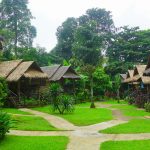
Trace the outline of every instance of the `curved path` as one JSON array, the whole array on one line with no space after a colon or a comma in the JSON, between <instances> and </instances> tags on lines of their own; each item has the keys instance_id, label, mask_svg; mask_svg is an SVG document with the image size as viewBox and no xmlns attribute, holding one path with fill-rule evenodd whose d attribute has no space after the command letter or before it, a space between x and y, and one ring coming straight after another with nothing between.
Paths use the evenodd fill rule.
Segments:
<instances>
[{"instance_id":1,"label":"curved path","mask_svg":"<svg viewBox=\"0 0 150 150\"><path fill-rule=\"evenodd\" d=\"M34 115L36 115L42 117L48 121L50 123L57 128L64 130L68 130L66 131L27 131L11 130L9 134L11 135L34 136L60 136L60 135L64 136L68 136L70 139L70 141L68 145L67 150L99 150L100 144L101 143L105 141L112 140L133 140L150 139L150 133L132 134L102 134L98 132L100 130L117 125L123 123L127 122L128 118L124 118L124 117L119 110L112 110L115 119L110 121L100 123L92 125L80 127L76 126L62 118L48 114L41 112L29 109L24 109L26 108L20 110L31 113Z\"/></svg>"},{"instance_id":2,"label":"curved path","mask_svg":"<svg viewBox=\"0 0 150 150\"><path fill-rule=\"evenodd\" d=\"M22 111L28 112L38 116L42 117L50 123L55 127L59 129L66 130L72 130L76 129L76 126L75 126L71 123L60 117L59 117L45 113L29 109L25 108L19 109Z\"/></svg>"}]
</instances>

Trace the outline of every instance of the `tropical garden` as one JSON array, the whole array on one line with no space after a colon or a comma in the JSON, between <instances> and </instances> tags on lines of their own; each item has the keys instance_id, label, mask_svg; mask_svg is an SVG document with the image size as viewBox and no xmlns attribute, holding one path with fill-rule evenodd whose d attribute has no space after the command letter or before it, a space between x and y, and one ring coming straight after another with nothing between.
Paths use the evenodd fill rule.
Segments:
<instances>
[{"instance_id":1,"label":"tropical garden","mask_svg":"<svg viewBox=\"0 0 150 150\"><path fill-rule=\"evenodd\" d=\"M120 95L120 89L122 85L120 74L125 73L130 69L133 69L135 64L147 64L148 57L150 54L150 30L142 30L138 27L130 27L126 26L120 27L116 27L113 21L111 12L100 8L93 8L86 11L85 14L77 18L67 18L58 28L56 33L57 39L57 43L55 47L47 52L42 46L34 47L33 42L37 32L35 27L31 24L31 20L34 19L29 9L27 0L20 1L16 0L2 0L0 3L0 35L3 40L1 40L3 48L0 51L0 62L21 59L28 61L32 60L37 62L40 67L56 64L61 64L65 66L71 66L81 78L75 81L69 80L65 80L63 85L59 82L48 82L47 87L42 90L40 94L40 99L22 97L23 101L26 101L26 108L11 108L7 106L8 97L10 93L8 84L5 78L0 77L0 150L9 150L13 148L15 150L28 150L43 149L47 150L84 149L94 150L98 149L105 150L119 150L124 149L131 150L138 149L149 150L150 144L150 102L143 97L144 101L138 99L130 89L125 87L123 92Z\"/></svg>"}]
</instances>

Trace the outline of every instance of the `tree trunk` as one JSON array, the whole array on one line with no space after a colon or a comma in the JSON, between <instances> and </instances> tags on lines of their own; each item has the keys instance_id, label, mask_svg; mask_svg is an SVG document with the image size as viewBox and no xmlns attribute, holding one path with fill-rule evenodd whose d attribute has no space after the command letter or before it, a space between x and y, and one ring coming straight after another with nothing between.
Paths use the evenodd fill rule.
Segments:
<instances>
[{"instance_id":1,"label":"tree trunk","mask_svg":"<svg viewBox=\"0 0 150 150\"><path fill-rule=\"evenodd\" d=\"M119 97L120 93L119 95L119 88L117 91L117 99L119 104L120 102L120 95Z\"/></svg>"},{"instance_id":2,"label":"tree trunk","mask_svg":"<svg viewBox=\"0 0 150 150\"><path fill-rule=\"evenodd\" d=\"M91 77L90 86L91 90L90 88L91 98L91 104L90 108L95 108L95 106L93 98L93 77Z\"/></svg>"},{"instance_id":3,"label":"tree trunk","mask_svg":"<svg viewBox=\"0 0 150 150\"><path fill-rule=\"evenodd\" d=\"M17 19L17 15L15 13L15 19L14 17L15 23L15 30L14 28L15 32L15 36L14 47L15 57L17 57L17 50L18 36L18 30Z\"/></svg>"}]
</instances>

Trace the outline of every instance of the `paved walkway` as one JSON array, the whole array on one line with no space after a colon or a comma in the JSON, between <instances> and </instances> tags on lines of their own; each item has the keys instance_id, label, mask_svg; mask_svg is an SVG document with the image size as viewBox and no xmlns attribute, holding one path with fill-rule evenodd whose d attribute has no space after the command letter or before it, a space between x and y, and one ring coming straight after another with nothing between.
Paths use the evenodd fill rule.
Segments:
<instances>
[{"instance_id":1,"label":"paved walkway","mask_svg":"<svg viewBox=\"0 0 150 150\"><path fill-rule=\"evenodd\" d=\"M59 117L45 113L29 109L25 108L19 109L22 111L28 112L38 116L41 116L42 117L50 123L50 124L59 129L66 130L72 130L76 129L76 126L75 126L71 123L60 117Z\"/></svg>"},{"instance_id":2,"label":"paved walkway","mask_svg":"<svg viewBox=\"0 0 150 150\"><path fill-rule=\"evenodd\" d=\"M25 131L11 130L9 134L11 135L36 136L58 136L56 135L68 136L70 139L70 141L68 145L67 150L99 150L100 144L105 141L112 140L133 140L150 139L150 133L132 134L102 134L97 131L104 129L123 123L127 122L129 118L124 117L118 109L118 111L114 110L113 109L114 120L109 121L96 124L87 126L80 127L76 126L71 123L67 121L62 118L48 114L41 112L29 109L20 109L23 111L33 113L31 114L36 115L42 117L48 121L50 123L57 128L65 130L69 130L67 131Z\"/></svg>"}]
</instances>

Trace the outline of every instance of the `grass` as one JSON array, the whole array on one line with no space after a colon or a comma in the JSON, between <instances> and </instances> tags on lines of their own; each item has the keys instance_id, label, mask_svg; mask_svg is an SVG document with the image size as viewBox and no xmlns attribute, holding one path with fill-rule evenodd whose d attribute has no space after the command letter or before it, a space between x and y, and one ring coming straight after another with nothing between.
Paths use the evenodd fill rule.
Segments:
<instances>
[{"instance_id":1,"label":"grass","mask_svg":"<svg viewBox=\"0 0 150 150\"><path fill-rule=\"evenodd\" d=\"M106 100L99 103L106 104L117 104L118 105L122 104L126 104L128 103L124 100L119 100L119 102L118 104L118 100L110 99L111 100Z\"/></svg>"},{"instance_id":2,"label":"grass","mask_svg":"<svg viewBox=\"0 0 150 150\"><path fill-rule=\"evenodd\" d=\"M9 113L16 114L29 115L31 115L31 113L25 112L18 109L12 108L3 108L2 111Z\"/></svg>"},{"instance_id":3,"label":"grass","mask_svg":"<svg viewBox=\"0 0 150 150\"><path fill-rule=\"evenodd\" d=\"M13 125L13 129L18 130L36 131L52 131L59 130L57 129L51 125L44 119L42 117L32 116L19 116L13 115L12 117L13 123L14 121Z\"/></svg>"},{"instance_id":4,"label":"grass","mask_svg":"<svg viewBox=\"0 0 150 150\"><path fill-rule=\"evenodd\" d=\"M77 104L74 106L79 107L89 107L90 109L91 102L85 102L83 103Z\"/></svg>"},{"instance_id":5,"label":"grass","mask_svg":"<svg viewBox=\"0 0 150 150\"><path fill-rule=\"evenodd\" d=\"M31 150L31 149L34 150L65 150L69 141L70 140L66 137L62 136L30 136L6 136L6 137L2 142L1 140L0 146L0 150Z\"/></svg>"},{"instance_id":6,"label":"grass","mask_svg":"<svg viewBox=\"0 0 150 150\"><path fill-rule=\"evenodd\" d=\"M48 106L44 107L34 108L34 110L36 110L51 114L56 115L65 119L78 126L82 126L94 124L106 121L111 120L113 119L112 115L112 111L108 109L102 108L91 109L89 108L82 108L76 107L74 113L67 113L63 115L57 114L59 113L54 113L50 110L50 106Z\"/></svg>"},{"instance_id":7,"label":"grass","mask_svg":"<svg viewBox=\"0 0 150 150\"><path fill-rule=\"evenodd\" d=\"M132 120L127 123L122 124L115 126L113 126L113 127L102 130L99 132L110 134L119 134L123 133L121 134L134 133L150 133L150 120L148 119L135 119L133 120Z\"/></svg>"},{"instance_id":8,"label":"grass","mask_svg":"<svg viewBox=\"0 0 150 150\"><path fill-rule=\"evenodd\" d=\"M149 150L150 148L150 140L135 140L131 141L108 141L101 144L100 149L103 150Z\"/></svg>"},{"instance_id":9,"label":"grass","mask_svg":"<svg viewBox=\"0 0 150 150\"><path fill-rule=\"evenodd\" d=\"M150 115L150 113L145 111L144 109L137 109L137 107L133 105L116 105L111 107L114 108L120 109L125 116L137 117L148 116Z\"/></svg>"}]
</instances>

